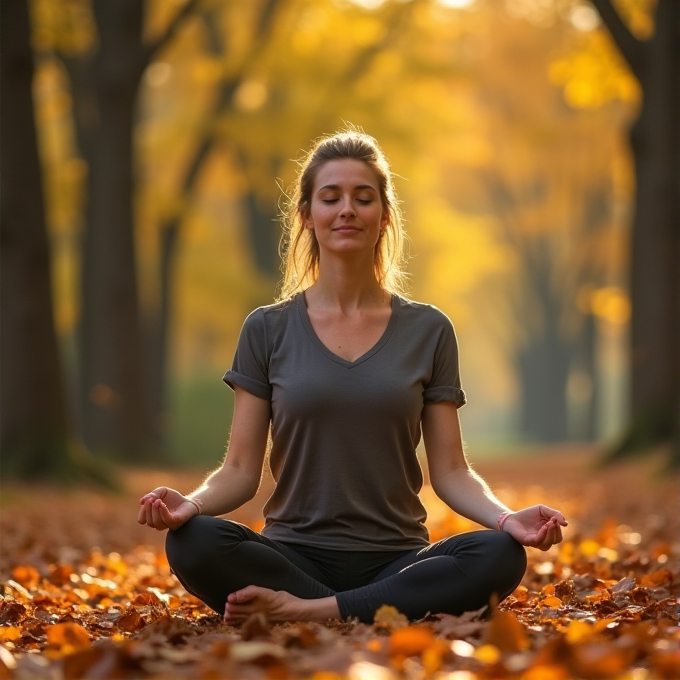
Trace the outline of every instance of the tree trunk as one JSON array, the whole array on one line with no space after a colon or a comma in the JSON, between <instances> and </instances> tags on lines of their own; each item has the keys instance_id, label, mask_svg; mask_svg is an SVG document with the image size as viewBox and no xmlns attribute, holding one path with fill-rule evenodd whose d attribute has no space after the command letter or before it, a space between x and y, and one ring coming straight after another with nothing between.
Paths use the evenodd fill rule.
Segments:
<instances>
[{"instance_id":1,"label":"tree trunk","mask_svg":"<svg viewBox=\"0 0 680 680\"><path fill-rule=\"evenodd\" d=\"M33 58L30 42L30 25L26 0L7 0L3 5L2 28L1 129L2 165L1 174L2 210L0 221L1 245L1 321L2 325L0 403L2 413L0 435L4 473L28 477L63 477L68 474L70 438L64 383L54 322L51 292L51 264L45 220L42 175L38 153L32 96Z\"/></svg>"},{"instance_id":2,"label":"tree trunk","mask_svg":"<svg viewBox=\"0 0 680 680\"><path fill-rule=\"evenodd\" d=\"M247 210L247 222L248 236L256 266L260 272L266 276L276 279L279 274L280 259L278 252L278 247L281 231L275 210L275 200L268 204L260 200L252 188L243 199Z\"/></svg>"},{"instance_id":3,"label":"tree trunk","mask_svg":"<svg viewBox=\"0 0 680 680\"><path fill-rule=\"evenodd\" d=\"M143 359L143 340L139 308L134 236L133 197L133 123L137 88L145 65L142 47L143 4L137 0L118 0L114 3L99 0L94 6L99 32L99 48L95 61L95 87L98 109L98 133L93 141L88 180L87 223L82 252L81 374L85 441L93 450L106 452L128 461L153 458L153 440Z\"/></svg>"},{"instance_id":4,"label":"tree trunk","mask_svg":"<svg viewBox=\"0 0 680 680\"><path fill-rule=\"evenodd\" d=\"M522 398L521 426L523 434L531 441L539 443L550 443L567 441L569 437L567 393L567 384L569 376L569 364L568 357L558 338L543 337L535 339L517 358L518 372L520 378Z\"/></svg>"},{"instance_id":5,"label":"tree trunk","mask_svg":"<svg viewBox=\"0 0 680 680\"><path fill-rule=\"evenodd\" d=\"M630 138L636 176L636 197L632 229L630 288L632 307L631 332L631 425L614 452L615 457L671 440L675 432L676 441L680 442L680 76L680 4L675 0L658 0L654 36L646 42L636 41L616 13L610 0L593 0L611 34L641 85L643 98L639 117L631 129ZM671 464L680 465L680 443L673 448Z\"/></svg>"},{"instance_id":6,"label":"tree trunk","mask_svg":"<svg viewBox=\"0 0 680 680\"><path fill-rule=\"evenodd\" d=\"M632 390L631 401L633 421L646 423L650 443L670 438L680 386L680 213L678 209L680 136L680 72L678 61L680 50L680 5L674 0L660 1L658 10L656 34L649 44L645 76L643 80L644 98L639 118L631 130L631 144L634 156L637 191L632 240L631 291L633 313L631 330Z\"/></svg>"}]
</instances>

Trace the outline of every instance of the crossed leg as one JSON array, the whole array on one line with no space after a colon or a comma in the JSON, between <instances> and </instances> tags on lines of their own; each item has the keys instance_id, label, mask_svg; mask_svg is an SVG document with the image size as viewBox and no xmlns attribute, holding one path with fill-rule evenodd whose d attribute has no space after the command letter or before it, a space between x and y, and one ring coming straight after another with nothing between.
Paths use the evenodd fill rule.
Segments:
<instances>
[{"instance_id":1,"label":"crossed leg","mask_svg":"<svg viewBox=\"0 0 680 680\"><path fill-rule=\"evenodd\" d=\"M323 573L312 561L286 546L268 539L237 523L210 517L198 516L168 535L166 546L169 562L184 587L232 622L241 621L255 611L265 611L271 621L304 620L356 617L365 622L372 622L375 611L383 604L392 604L411 619L418 619L429 612L458 614L485 606L494 592L502 599L517 586L527 568L524 548L504 532L480 531L450 537L422 549L413 550L395 559L366 585L337 593L329 585Z\"/></svg>"}]
</instances>

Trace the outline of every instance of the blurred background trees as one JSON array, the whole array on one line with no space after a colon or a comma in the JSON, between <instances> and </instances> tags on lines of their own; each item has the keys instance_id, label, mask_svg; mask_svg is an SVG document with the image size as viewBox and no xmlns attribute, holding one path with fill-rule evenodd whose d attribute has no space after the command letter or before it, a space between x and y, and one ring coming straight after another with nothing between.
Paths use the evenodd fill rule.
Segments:
<instances>
[{"instance_id":1,"label":"blurred background trees","mask_svg":"<svg viewBox=\"0 0 680 680\"><path fill-rule=\"evenodd\" d=\"M11 135L17 149L3 144L3 450L14 435L6 414L19 395L47 400L43 385L10 377L9 364L22 375L18 317L6 300L25 306L42 283L42 330L30 332L49 359L49 280L62 359L47 361L66 378L50 378L65 419L91 451L126 461L218 462L229 424L229 391L218 378L229 365L242 320L253 307L273 301L278 277L278 210L296 170L295 161L313 138L352 122L378 138L397 172L411 237L412 296L438 305L453 318L461 340L465 384L471 399L463 415L467 438L485 448L512 443L552 443L578 440L650 446L672 439L680 401L678 268L678 87L678 25L674 0L595 0L345 0L169 1L12 0L7 4L30 9L34 63L33 90L41 163L31 169L34 192L43 176L50 258L32 259L23 280L8 266L10 236L28 244L40 221L10 209L13 201L39 213L40 198L10 184L30 154L25 98L3 96L3 140ZM3 54L3 88L19 87L19 77Z\"/></svg>"}]
</instances>

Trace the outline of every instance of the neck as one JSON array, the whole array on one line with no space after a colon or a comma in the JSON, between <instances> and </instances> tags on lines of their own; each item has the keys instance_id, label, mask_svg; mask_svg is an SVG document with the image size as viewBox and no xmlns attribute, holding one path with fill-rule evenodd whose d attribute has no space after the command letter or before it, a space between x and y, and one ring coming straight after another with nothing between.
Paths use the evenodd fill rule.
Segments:
<instances>
[{"instance_id":1,"label":"neck","mask_svg":"<svg viewBox=\"0 0 680 680\"><path fill-rule=\"evenodd\" d=\"M390 297L377 280L374 273L372 257L369 263L359 263L356 259L348 260L337 258L321 258L319 269L319 275L316 282L306 291L307 302L315 305L349 311L360 308L382 306L386 304Z\"/></svg>"}]
</instances>

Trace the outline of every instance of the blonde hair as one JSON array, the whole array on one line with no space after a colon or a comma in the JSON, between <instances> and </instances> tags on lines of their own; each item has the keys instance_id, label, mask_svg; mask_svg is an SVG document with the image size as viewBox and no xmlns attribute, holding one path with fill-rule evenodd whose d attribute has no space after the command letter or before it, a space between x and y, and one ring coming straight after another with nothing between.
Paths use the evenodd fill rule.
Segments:
<instances>
[{"instance_id":1,"label":"blonde hair","mask_svg":"<svg viewBox=\"0 0 680 680\"><path fill-rule=\"evenodd\" d=\"M301 161L297 179L285 205L282 216L283 230L280 247L283 277L278 300L284 300L312 285L318 279L319 267L319 246L314 231L305 227L305 220L310 209L315 178L321 166L331 160L352 159L364 162L374 171L378 179L381 202L387 213L386 228L375 249L374 268L376 277L383 289L394 294L404 294L406 286L405 257L404 249L406 238L402 216L393 183L392 174L385 156L375 139L357 128L351 128L319 139Z\"/></svg>"}]
</instances>

